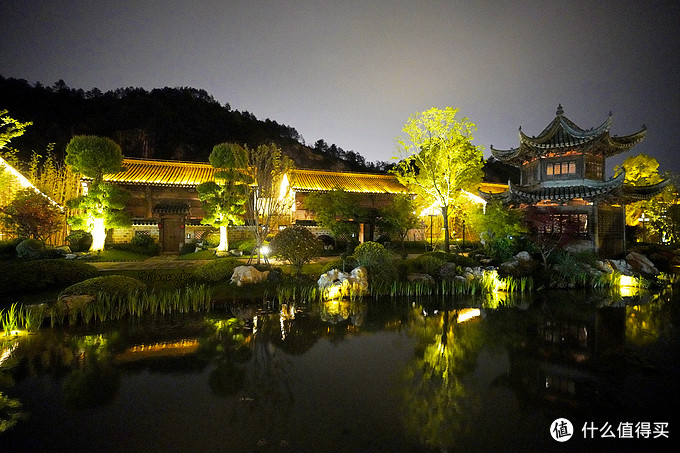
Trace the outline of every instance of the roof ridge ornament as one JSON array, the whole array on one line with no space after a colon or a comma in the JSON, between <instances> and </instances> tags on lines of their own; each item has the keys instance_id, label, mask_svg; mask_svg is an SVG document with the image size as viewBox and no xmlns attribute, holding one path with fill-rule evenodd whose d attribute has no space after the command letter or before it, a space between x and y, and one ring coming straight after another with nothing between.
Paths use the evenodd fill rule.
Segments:
<instances>
[{"instance_id":1,"label":"roof ridge ornament","mask_svg":"<svg viewBox=\"0 0 680 453\"><path fill-rule=\"evenodd\" d=\"M559 103L557 108L556 115L558 116L562 116L564 113L563 107L562 107L561 103Z\"/></svg>"}]
</instances>

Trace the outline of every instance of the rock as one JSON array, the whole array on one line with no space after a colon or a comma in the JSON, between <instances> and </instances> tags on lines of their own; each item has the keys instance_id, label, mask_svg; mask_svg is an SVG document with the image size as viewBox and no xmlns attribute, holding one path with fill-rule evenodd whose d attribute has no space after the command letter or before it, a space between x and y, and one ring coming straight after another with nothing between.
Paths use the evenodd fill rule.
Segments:
<instances>
[{"instance_id":1,"label":"rock","mask_svg":"<svg viewBox=\"0 0 680 453\"><path fill-rule=\"evenodd\" d=\"M61 245L63 246L54 247L54 249L53 249L55 253L61 256L67 256L71 254L72 254L71 248L67 245Z\"/></svg>"},{"instance_id":2,"label":"rock","mask_svg":"<svg viewBox=\"0 0 680 453\"><path fill-rule=\"evenodd\" d=\"M253 283L257 283L262 282L267 280L270 271L258 271L255 267L251 266L239 266L234 269L231 279L231 283L236 283L239 287L244 284Z\"/></svg>"},{"instance_id":3,"label":"rock","mask_svg":"<svg viewBox=\"0 0 680 453\"><path fill-rule=\"evenodd\" d=\"M616 260L610 259L608 261L611 267L616 271L624 275L629 276L633 276L633 271L630 265L624 260Z\"/></svg>"},{"instance_id":4,"label":"rock","mask_svg":"<svg viewBox=\"0 0 680 453\"><path fill-rule=\"evenodd\" d=\"M532 274L536 267L536 263L528 252L522 251L514 256L512 260L502 263L499 268L503 272L516 277L520 277Z\"/></svg>"},{"instance_id":5,"label":"rock","mask_svg":"<svg viewBox=\"0 0 680 453\"><path fill-rule=\"evenodd\" d=\"M658 275L659 271L649 259L643 255L636 252L631 252L625 257L625 262L631 267L634 272L647 275Z\"/></svg>"},{"instance_id":6,"label":"rock","mask_svg":"<svg viewBox=\"0 0 680 453\"><path fill-rule=\"evenodd\" d=\"M232 256L242 256L243 254L244 253L240 250L236 249L232 249L231 251L230 249L228 253Z\"/></svg>"},{"instance_id":7,"label":"rock","mask_svg":"<svg viewBox=\"0 0 680 453\"><path fill-rule=\"evenodd\" d=\"M74 253L69 253L64 256L65 259L70 260L77 259L78 257L78 255Z\"/></svg>"},{"instance_id":8,"label":"rock","mask_svg":"<svg viewBox=\"0 0 680 453\"><path fill-rule=\"evenodd\" d=\"M93 295L63 295L58 299L56 303L58 308L60 312L68 312L73 309L79 310L93 302L97 298Z\"/></svg>"},{"instance_id":9,"label":"rock","mask_svg":"<svg viewBox=\"0 0 680 453\"><path fill-rule=\"evenodd\" d=\"M598 260L597 262L596 260L596 269L601 272L609 274L613 272L614 270L612 266L609 261L606 260L602 261Z\"/></svg>"},{"instance_id":10,"label":"rock","mask_svg":"<svg viewBox=\"0 0 680 453\"><path fill-rule=\"evenodd\" d=\"M421 282L431 284L429 283L434 283L434 279L431 275L427 274L417 273L412 273L414 274L409 274L407 277L408 282Z\"/></svg>"},{"instance_id":11,"label":"rock","mask_svg":"<svg viewBox=\"0 0 680 453\"><path fill-rule=\"evenodd\" d=\"M448 280L454 279L457 275L457 267L455 263L448 262L444 264L440 270L440 275L443 279Z\"/></svg>"},{"instance_id":12,"label":"rock","mask_svg":"<svg viewBox=\"0 0 680 453\"><path fill-rule=\"evenodd\" d=\"M333 269L321 275L317 282L319 289L323 290L324 294L324 298L330 298L347 297L351 295L363 295L368 294L368 274L366 268L362 267L357 267L349 274L342 272L337 269Z\"/></svg>"}]
</instances>

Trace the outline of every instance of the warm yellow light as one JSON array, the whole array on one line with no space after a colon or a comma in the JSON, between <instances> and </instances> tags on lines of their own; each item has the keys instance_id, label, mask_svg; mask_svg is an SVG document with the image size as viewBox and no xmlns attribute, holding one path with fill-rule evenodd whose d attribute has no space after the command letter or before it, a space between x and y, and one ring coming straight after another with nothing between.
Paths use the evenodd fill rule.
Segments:
<instances>
[{"instance_id":1,"label":"warm yellow light","mask_svg":"<svg viewBox=\"0 0 680 453\"><path fill-rule=\"evenodd\" d=\"M632 276L622 275L621 275L619 283L619 286L623 287L627 287L638 286L638 282L636 278Z\"/></svg>"},{"instance_id":2,"label":"warm yellow light","mask_svg":"<svg viewBox=\"0 0 680 453\"><path fill-rule=\"evenodd\" d=\"M264 246L260 248L260 250L261 254L266 255L268 255L270 252L270 250L268 246Z\"/></svg>"},{"instance_id":3,"label":"warm yellow light","mask_svg":"<svg viewBox=\"0 0 680 453\"><path fill-rule=\"evenodd\" d=\"M342 297L342 290L341 286L332 286L328 288L327 289L325 296L326 299L337 299L341 297Z\"/></svg>"},{"instance_id":4,"label":"warm yellow light","mask_svg":"<svg viewBox=\"0 0 680 453\"><path fill-rule=\"evenodd\" d=\"M104 246L106 237L106 231L103 218L92 218L92 240L91 251L100 251L104 250Z\"/></svg>"},{"instance_id":5,"label":"warm yellow light","mask_svg":"<svg viewBox=\"0 0 680 453\"><path fill-rule=\"evenodd\" d=\"M481 313L480 309L476 308L466 308L461 310L460 310L458 314L457 321L458 323L462 323L467 321L473 318L478 317L482 314Z\"/></svg>"}]
</instances>

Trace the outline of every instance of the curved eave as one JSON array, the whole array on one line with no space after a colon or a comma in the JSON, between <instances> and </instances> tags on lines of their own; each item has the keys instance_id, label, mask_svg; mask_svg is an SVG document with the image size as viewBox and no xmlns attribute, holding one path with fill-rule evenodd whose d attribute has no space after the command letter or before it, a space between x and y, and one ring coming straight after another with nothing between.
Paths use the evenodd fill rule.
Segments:
<instances>
[{"instance_id":1,"label":"curved eave","mask_svg":"<svg viewBox=\"0 0 680 453\"><path fill-rule=\"evenodd\" d=\"M513 201L530 204L546 201L558 202L578 199L582 199L590 201L596 201L608 198L619 196L623 185L625 173L621 172L618 176L607 181L600 181L585 179L566 181L558 181L544 182L531 186L517 186L511 183L509 185L509 191Z\"/></svg>"},{"instance_id":2,"label":"curved eave","mask_svg":"<svg viewBox=\"0 0 680 453\"><path fill-rule=\"evenodd\" d=\"M647 131L646 127L633 134L625 136L611 136L607 135L606 142L609 145L608 150L604 157L610 157L612 156L628 150L642 141L645 138Z\"/></svg>"},{"instance_id":3,"label":"curved eave","mask_svg":"<svg viewBox=\"0 0 680 453\"><path fill-rule=\"evenodd\" d=\"M595 141L609 132L613 118L610 116L599 126L595 128L587 130L583 130L570 120L562 115L558 115L537 137L529 137L520 130L520 144L527 147L543 150L548 149L582 146Z\"/></svg>"},{"instance_id":4,"label":"curved eave","mask_svg":"<svg viewBox=\"0 0 680 453\"><path fill-rule=\"evenodd\" d=\"M636 186L625 184L623 187L623 194L627 202L632 202L636 201L647 200L659 194L669 185L671 181L669 178L656 184L645 186Z\"/></svg>"},{"instance_id":5,"label":"curved eave","mask_svg":"<svg viewBox=\"0 0 680 453\"><path fill-rule=\"evenodd\" d=\"M520 147L506 150L495 149L491 144L490 149L492 156L502 162L507 163L511 163L514 159L518 157L520 153Z\"/></svg>"}]
</instances>

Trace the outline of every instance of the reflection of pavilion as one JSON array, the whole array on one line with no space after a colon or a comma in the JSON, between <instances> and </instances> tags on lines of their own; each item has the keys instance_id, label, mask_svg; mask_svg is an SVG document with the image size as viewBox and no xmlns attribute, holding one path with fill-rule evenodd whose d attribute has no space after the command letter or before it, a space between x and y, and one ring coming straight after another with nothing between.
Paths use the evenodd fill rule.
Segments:
<instances>
[{"instance_id":1,"label":"reflection of pavilion","mask_svg":"<svg viewBox=\"0 0 680 453\"><path fill-rule=\"evenodd\" d=\"M625 342L625 307L596 309L585 305L577 310L572 308L561 310L557 307L542 307L541 311L527 317L529 324L526 330L526 338L520 347L510 352L511 366L510 374L513 385L526 399L533 401L541 401L561 406L578 407L597 403L607 392L607 377L598 365L601 359L620 351Z\"/></svg>"}]
</instances>

